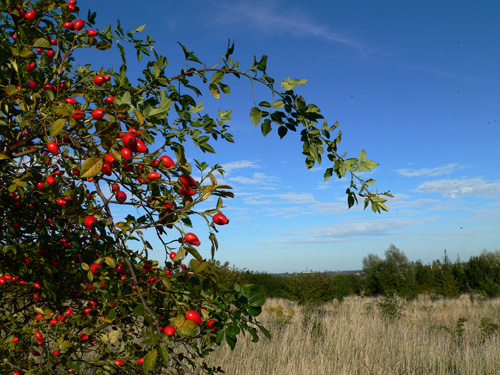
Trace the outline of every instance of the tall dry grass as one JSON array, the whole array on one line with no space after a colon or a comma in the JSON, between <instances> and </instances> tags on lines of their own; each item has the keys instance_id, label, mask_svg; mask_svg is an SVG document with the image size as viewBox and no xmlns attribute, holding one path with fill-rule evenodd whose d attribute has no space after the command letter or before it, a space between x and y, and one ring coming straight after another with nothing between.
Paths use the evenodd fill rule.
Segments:
<instances>
[{"instance_id":1,"label":"tall dry grass","mask_svg":"<svg viewBox=\"0 0 500 375\"><path fill-rule=\"evenodd\" d=\"M262 339L257 345L246 338L241 338L233 352L225 345L211 354L210 361L212 365L221 365L229 375L286 375L290 374L311 375L373 374L377 375L404 374L417 374L421 375L438 374L491 375L500 373L500 339L498 327L500 316L500 299L488 300L478 297L463 296L458 299L433 299L422 295L418 299L405 304L400 318L391 320L389 316L383 314L379 306L381 299L362 297L348 297L341 303L332 303L316 308L297 305L289 301L274 299L267 301L260 319L271 332L272 340Z\"/></svg>"}]
</instances>

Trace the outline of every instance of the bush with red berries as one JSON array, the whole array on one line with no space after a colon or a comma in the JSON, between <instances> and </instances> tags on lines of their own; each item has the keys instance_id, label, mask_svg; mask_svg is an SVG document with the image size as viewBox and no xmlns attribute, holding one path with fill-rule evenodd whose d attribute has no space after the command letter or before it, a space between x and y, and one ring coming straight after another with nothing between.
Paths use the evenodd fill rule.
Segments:
<instances>
[{"instance_id":1,"label":"bush with red berries","mask_svg":"<svg viewBox=\"0 0 500 375\"><path fill-rule=\"evenodd\" d=\"M272 102L263 101L250 110L250 119L266 135L275 127L282 138L287 132L300 130L306 164L309 168L326 156L331 166L325 170L325 177L351 175L351 185L347 192L350 207L362 196L375 212L385 209L383 194L368 191L373 180L363 181L353 173L375 168L363 150L358 158L345 159L336 152L341 135L330 136L337 125L319 124L320 110L292 91L305 81L288 78L278 83L266 74L266 56L242 70L234 59L231 44L217 66L207 69L190 50L182 46L187 66L171 77L165 75L167 59L154 51L152 38L136 39L142 27L127 33L120 27L97 30L94 12L81 20L76 0L2 1L0 20L0 201L2 216L0 230L0 374L52 374L72 372L84 374L215 373L220 369L205 366L202 358L223 341L234 348L239 334L247 333L257 342L260 334L269 335L256 319L265 300L245 285L219 283L217 269L200 254L198 248L209 249L212 259L218 247L216 232L229 221L222 211L224 200L233 196L230 186L218 183L216 176L224 170L200 161L191 166L184 153L184 143L191 141L204 152L214 152L213 140L233 141L227 124L231 111L220 111L214 117L203 109L200 98L204 90L217 98L229 92L229 76L248 79L269 89ZM78 66L73 52L82 47L100 51L116 47L122 56L122 67L93 70L90 65ZM121 46L128 41L140 57L149 59L137 85L128 80L125 49ZM190 218L197 215L207 220L208 237L194 227ZM150 251L160 245L165 261L152 260ZM216 196L214 208L200 210L198 204ZM129 208L127 217L122 214L124 206Z\"/></svg>"}]
</instances>

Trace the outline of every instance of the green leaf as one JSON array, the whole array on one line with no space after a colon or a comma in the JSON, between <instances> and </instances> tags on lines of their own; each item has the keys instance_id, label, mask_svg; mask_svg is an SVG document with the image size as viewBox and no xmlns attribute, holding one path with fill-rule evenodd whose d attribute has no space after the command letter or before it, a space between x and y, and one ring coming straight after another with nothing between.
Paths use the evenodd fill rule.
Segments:
<instances>
[{"instance_id":1,"label":"green leaf","mask_svg":"<svg viewBox=\"0 0 500 375\"><path fill-rule=\"evenodd\" d=\"M93 157L88 158L83 164L81 171L81 175L79 175L83 178L86 178L93 177L100 173L103 166L103 161L101 157L97 156L93 156Z\"/></svg>"},{"instance_id":2,"label":"green leaf","mask_svg":"<svg viewBox=\"0 0 500 375\"><path fill-rule=\"evenodd\" d=\"M221 98L220 97L220 91L216 84L212 83L210 83L209 88L210 93L217 99Z\"/></svg>"},{"instance_id":3,"label":"green leaf","mask_svg":"<svg viewBox=\"0 0 500 375\"><path fill-rule=\"evenodd\" d=\"M168 365L169 359L169 353L167 347L163 346L160 346L159 349L160 349L160 353L163 359L165 365Z\"/></svg>"},{"instance_id":4,"label":"green leaf","mask_svg":"<svg viewBox=\"0 0 500 375\"><path fill-rule=\"evenodd\" d=\"M10 159L7 155L0 153L0 160L8 160Z\"/></svg>"},{"instance_id":5,"label":"green leaf","mask_svg":"<svg viewBox=\"0 0 500 375\"><path fill-rule=\"evenodd\" d=\"M48 40L44 38L38 38L34 43L33 48L38 48L51 49L52 47Z\"/></svg>"},{"instance_id":6,"label":"green leaf","mask_svg":"<svg viewBox=\"0 0 500 375\"><path fill-rule=\"evenodd\" d=\"M132 35L133 33L142 32L146 26L146 24L144 24L131 31Z\"/></svg>"},{"instance_id":7,"label":"green leaf","mask_svg":"<svg viewBox=\"0 0 500 375\"><path fill-rule=\"evenodd\" d=\"M133 311L133 314L137 316L143 316L145 312L144 311L144 307L140 304L136 306Z\"/></svg>"},{"instance_id":8,"label":"green leaf","mask_svg":"<svg viewBox=\"0 0 500 375\"><path fill-rule=\"evenodd\" d=\"M264 137L272 131L271 122L271 120L269 119L267 119L263 121L261 127L261 131Z\"/></svg>"},{"instance_id":9,"label":"green leaf","mask_svg":"<svg viewBox=\"0 0 500 375\"><path fill-rule=\"evenodd\" d=\"M362 162L364 162L366 159L366 154L365 150L362 150L360 153L359 157L359 161Z\"/></svg>"},{"instance_id":10,"label":"green leaf","mask_svg":"<svg viewBox=\"0 0 500 375\"><path fill-rule=\"evenodd\" d=\"M278 135L279 135L281 139L287 134L288 130L285 126L279 126L278 131Z\"/></svg>"},{"instance_id":11,"label":"green leaf","mask_svg":"<svg viewBox=\"0 0 500 375\"><path fill-rule=\"evenodd\" d=\"M250 298L249 303L251 305L257 307L263 306L265 302L265 299L264 295L260 294L255 294Z\"/></svg>"},{"instance_id":12,"label":"green leaf","mask_svg":"<svg viewBox=\"0 0 500 375\"><path fill-rule=\"evenodd\" d=\"M157 349L153 349L147 353L144 358L144 360L142 366L143 371L147 374L151 369L155 366L158 354Z\"/></svg>"},{"instance_id":13,"label":"green leaf","mask_svg":"<svg viewBox=\"0 0 500 375\"><path fill-rule=\"evenodd\" d=\"M60 134L64 128L65 122L66 124L66 119L57 119L57 120L53 122L50 131L50 136L53 137L54 137Z\"/></svg>"},{"instance_id":14,"label":"green leaf","mask_svg":"<svg viewBox=\"0 0 500 375\"><path fill-rule=\"evenodd\" d=\"M250 112L250 118L255 127L256 126L260 123L260 122L262 118L262 112L259 108L255 107L253 107Z\"/></svg>"},{"instance_id":15,"label":"green leaf","mask_svg":"<svg viewBox=\"0 0 500 375\"><path fill-rule=\"evenodd\" d=\"M224 73L219 71L213 74L211 79L211 83L215 84L219 83L222 79L224 75Z\"/></svg>"},{"instance_id":16,"label":"green leaf","mask_svg":"<svg viewBox=\"0 0 500 375\"><path fill-rule=\"evenodd\" d=\"M307 79L292 79L288 77L283 81L282 80L281 85L283 89L283 90L288 91L292 90L296 87L304 84L309 80Z\"/></svg>"}]
</instances>

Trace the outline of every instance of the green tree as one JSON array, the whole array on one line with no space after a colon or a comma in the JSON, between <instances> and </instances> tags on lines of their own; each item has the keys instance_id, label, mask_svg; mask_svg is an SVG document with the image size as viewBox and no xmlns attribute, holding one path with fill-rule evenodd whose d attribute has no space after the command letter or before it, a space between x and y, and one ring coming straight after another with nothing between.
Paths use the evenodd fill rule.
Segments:
<instances>
[{"instance_id":1,"label":"green tree","mask_svg":"<svg viewBox=\"0 0 500 375\"><path fill-rule=\"evenodd\" d=\"M266 73L266 55L242 68L233 56L234 47L231 43L217 64L203 64L190 49L180 45L186 64L174 75L166 76L167 58L156 51L152 37L137 38L144 26L125 32L119 24L94 30L96 14L91 12L82 20L75 1L54 0L26 1L2 0L0 8L0 202L3 219L0 229L0 373L53 374L71 372L86 374L138 373L215 373L219 368L208 368L202 359L214 346L225 342L233 349L240 333L247 333L257 342L260 332L269 335L256 319L265 300L245 285L220 285L218 269L201 256L197 249L201 242L210 248L212 259L218 247L216 233L228 221L222 212L226 199L233 196L230 186L218 183L216 175L225 173L219 165L210 166L202 161L188 164L183 145L190 141L203 152L215 152L214 141L234 141L228 127L232 110L208 111L202 105L204 94L218 98L230 93L231 78L244 79L268 89L269 96L250 109L250 120L266 135L275 128L281 137L292 131L299 131L307 168L326 160L325 178L350 176L347 200L349 208L361 198L375 213L385 210L386 193L371 192L372 179L362 180L356 173L373 169L376 165L362 150L356 159L337 153L342 133L333 134L339 124L328 125L318 108L293 91L306 80L286 78L278 82ZM74 52L81 48L98 51L116 48L122 57L117 66L98 68L78 65ZM128 79L125 43L130 43L144 67L137 84ZM205 220L209 231L209 238L198 238L191 219L195 215ZM161 263L150 258L153 236L166 257ZM215 196L214 207L202 210L198 204ZM130 214L122 218L118 212L126 206ZM191 174L201 176L198 182Z\"/></svg>"}]
</instances>

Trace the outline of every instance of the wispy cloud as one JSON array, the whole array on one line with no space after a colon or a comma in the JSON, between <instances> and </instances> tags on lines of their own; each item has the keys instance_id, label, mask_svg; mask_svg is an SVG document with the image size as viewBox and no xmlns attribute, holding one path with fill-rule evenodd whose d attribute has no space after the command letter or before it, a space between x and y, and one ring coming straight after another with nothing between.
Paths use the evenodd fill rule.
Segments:
<instances>
[{"instance_id":1,"label":"wispy cloud","mask_svg":"<svg viewBox=\"0 0 500 375\"><path fill-rule=\"evenodd\" d=\"M369 50L368 46L351 36L343 32L335 31L328 25L324 25L307 13L306 8L294 6L288 2L277 0L237 1L232 1L223 2L219 1L216 6L222 10L215 19L219 24L224 23L231 23L251 27L253 31L258 30L262 32L285 33L301 37L316 37L331 42L341 44L355 49L364 54L366 54Z\"/></svg>"},{"instance_id":2,"label":"wispy cloud","mask_svg":"<svg viewBox=\"0 0 500 375\"><path fill-rule=\"evenodd\" d=\"M445 179L433 181L429 181L422 184L416 189L420 192L427 193L439 193L447 197L456 198L464 196L470 196L474 195L479 196L496 197L500 196L500 183L496 182L489 183L480 178L471 178L469 179Z\"/></svg>"},{"instance_id":3,"label":"wispy cloud","mask_svg":"<svg viewBox=\"0 0 500 375\"><path fill-rule=\"evenodd\" d=\"M407 227L417 225L420 221L404 219L385 219L381 220L353 223L325 226L312 228L299 233L282 233L278 239L265 242L266 244L275 243L287 243L292 244L297 243L328 243L345 241L348 237L367 236L381 236L391 234L395 231Z\"/></svg>"},{"instance_id":4,"label":"wispy cloud","mask_svg":"<svg viewBox=\"0 0 500 375\"><path fill-rule=\"evenodd\" d=\"M252 173L252 177L248 177L240 176L231 177L227 180L232 183L236 183L246 185L260 185L260 187L267 187L272 184L278 181L280 178L273 176L269 176L263 173L259 172Z\"/></svg>"},{"instance_id":5,"label":"wispy cloud","mask_svg":"<svg viewBox=\"0 0 500 375\"><path fill-rule=\"evenodd\" d=\"M448 175L459 169L457 163L451 163L443 166L432 168L424 168L415 170L407 169L398 169L397 172L401 175L407 177L432 176Z\"/></svg>"},{"instance_id":6,"label":"wispy cloud","mask_svg":"<svg viewBox=\"0 0 500 375\"><path fill-rule=\"evenodd\" d=\"M260 166L254 161L244 160L240 160L242 161L236 161L223 164L222 166L225 172L225 176L226 176L230 173L235 170L241 169L256 168L260 168Z\"/></svg>"}]
</instances>

